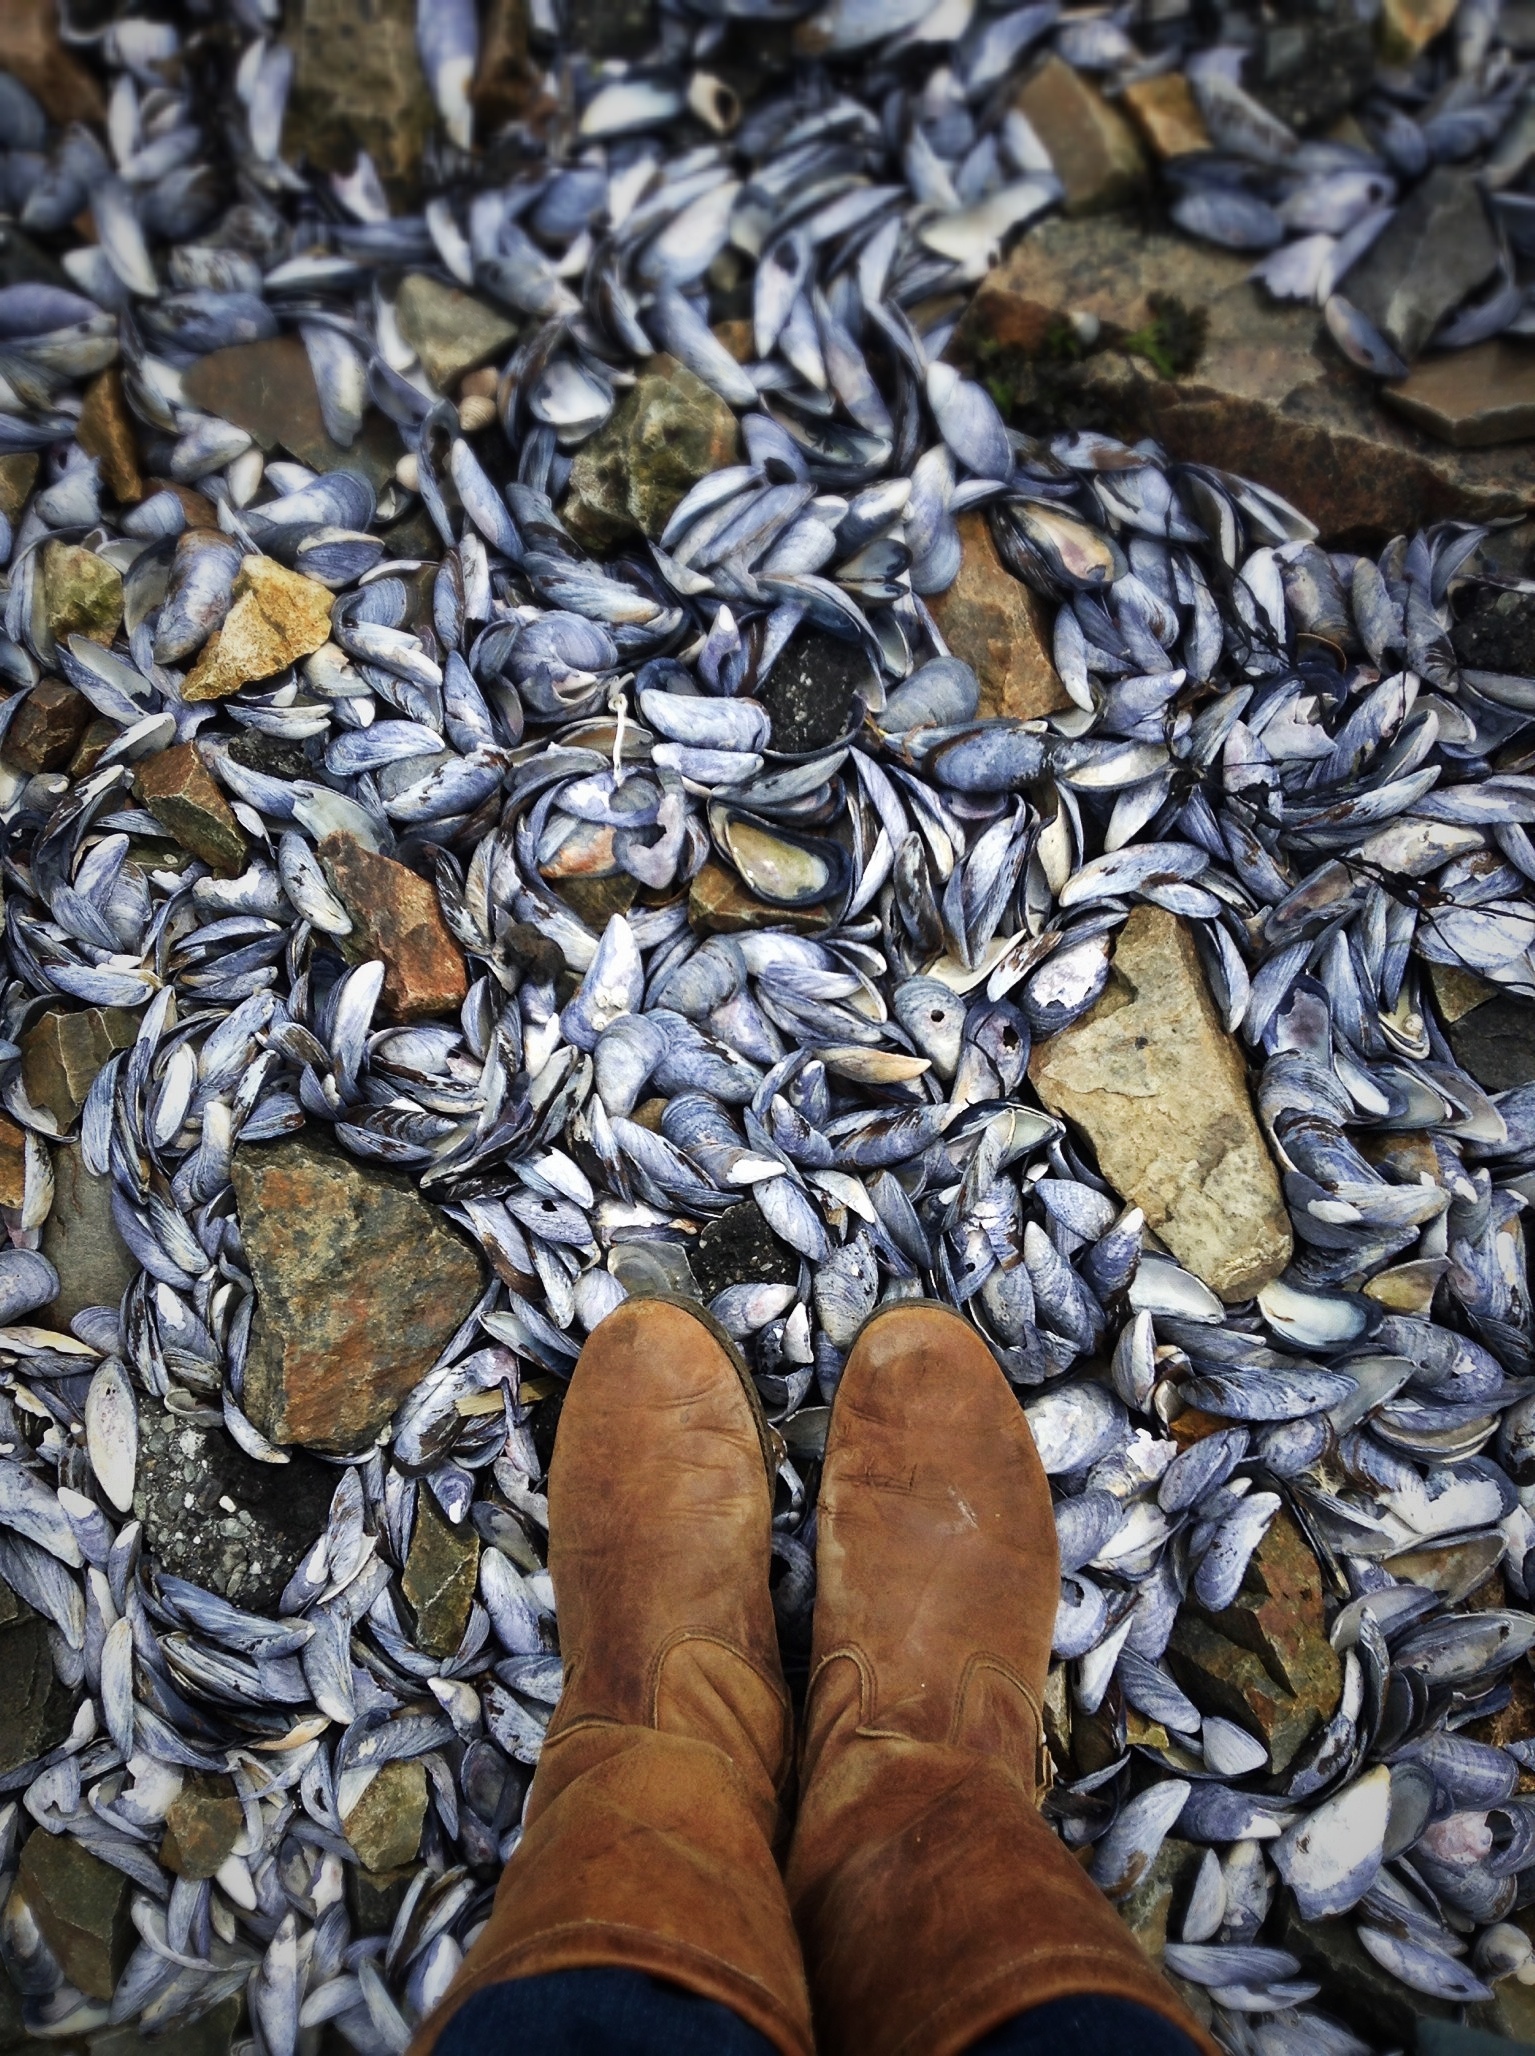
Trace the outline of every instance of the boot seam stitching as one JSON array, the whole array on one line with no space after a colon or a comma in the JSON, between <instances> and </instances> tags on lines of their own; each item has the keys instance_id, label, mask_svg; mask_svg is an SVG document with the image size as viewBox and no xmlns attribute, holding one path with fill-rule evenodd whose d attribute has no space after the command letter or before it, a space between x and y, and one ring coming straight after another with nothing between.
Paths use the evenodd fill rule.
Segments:
<instances>
[{"instance_id":1,"label":"boot seam stitching","mask_svg":"<svg viewBox=\"0 0 1535 2056\"><path fill-rule=\"evenodd\" d=\"M650 1662L648 1698L650 1726L655 1727L659 1717L659 1697L662 1667L666 1658L677 1649L691 1643L699 1643L722 1650L740 1660L751 1674L766 1686L773 1696L781 1717L793 1715L786 1684L764 1673L758 1661L734 1640L706 1631L681 1627L657 1648Z\"/></svg>"}]
</instances>

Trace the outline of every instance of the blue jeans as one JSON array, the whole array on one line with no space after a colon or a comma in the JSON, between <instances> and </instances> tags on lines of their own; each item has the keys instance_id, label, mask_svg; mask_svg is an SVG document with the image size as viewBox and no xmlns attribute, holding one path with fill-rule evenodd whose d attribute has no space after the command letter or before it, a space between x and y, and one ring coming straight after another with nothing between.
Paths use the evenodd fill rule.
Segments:
<instances>
[{"instance_id":1,"label":"blue jeans","mask_svg":"<svg viewBox=\"0 0 1535 2056\"><path fill-rule=\"evenodd\" d=\"M435 2045L438 2056L573 2056L774 2056L771 2043L726 2007L639 1972L620 1968L593 1968L546 1974L487 1987L471 1998L446 2026ZM1198 2056L1194 2045L1184 2034L1144 2008L1119 1999L1089 1994L1053 2001L1019 2015L974 2043L969 2056Z\"/></svg>"}]
</instances>

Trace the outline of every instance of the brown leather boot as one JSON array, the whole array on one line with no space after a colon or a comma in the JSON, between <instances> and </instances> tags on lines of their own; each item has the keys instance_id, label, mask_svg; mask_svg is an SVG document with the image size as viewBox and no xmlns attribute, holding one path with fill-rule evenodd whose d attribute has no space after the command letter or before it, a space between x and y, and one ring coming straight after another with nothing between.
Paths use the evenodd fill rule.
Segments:
<instances>
[{"instance_id":1,"label":"brown leather boot","mask_svg":"<svg viewBox=\"0 0 1535 2056\"><path fill-rule=\"evenodd\" d=\"M639 1969L726 2004L789 2056L809 2056L812 2042L804 1972L774 1852L792 1760L792 1718L779 1661L769 1586L772 1455L749 1378L700 1311L653 1299L625 1303L600 1325L583 1350L563 1409L550 1473L551 1563L566 1679L529 1795L523 1840L504 1871L491 1916L441 2006L418 2035L412 2056L425 2056L446 2021L476 1989L501 1980L597 1964Z\"/></svg>"},{"instance_id":2,"label":"brown leather boot","mask_svg":"<svg viewBox=\"0 0 1535 2056\"><path fill-rule=\"evenodd\" d=\"M1041 1710L1058 1596L1058 1561L1049 1488L1021 1408L980 1336L954 1313L926 1302L877 1312L854 1344L837 1391L820 1491L815 1616L798 1819L786 1875L810 1979L819 2056L949 2056L1027 2007L1088 1991L1136 2001L1178 2025L1218 2056L1106 1901L1036 1811L1046 1766Z\"/></svg>"}]
</instances>

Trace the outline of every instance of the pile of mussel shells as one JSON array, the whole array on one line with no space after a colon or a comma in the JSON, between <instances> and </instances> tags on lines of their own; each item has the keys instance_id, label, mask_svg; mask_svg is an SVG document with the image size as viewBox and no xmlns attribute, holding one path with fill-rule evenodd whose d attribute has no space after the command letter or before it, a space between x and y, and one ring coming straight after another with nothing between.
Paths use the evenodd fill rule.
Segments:
<instances>
[{"instance_id":1,"label":"pile of mussel shells","mask_svg":"<svg viewBox=\"0 0 1535 2056\"><path fill-rule=\"evenodd\" d=\"M69 279L0 286L0 455L38 465L0 524L5 945L0 1100L25 1137L0 1255L0 1576L39 1618L74 1712L68 1735L0 1775L0 1955L38 2036L131 2022L169 2038L242 1993L241 2051L286 2056L326 2022L364 2056L399 2051L454 1974L509 1854L561 1676L544 1485L550 1421L586 1334L631 1291L698 1296L740 1345L785 1448L774 1491L775 1609L791 1674L809 1651L817 1471L844 1353L882 1300L934 1295L972 1319L1016 1387L1055 1488L1063 1579L1050 1696L1053 1822L1117 1900L1179 1854L1166 1961L1235 2056L1350 2056L1380 2041L1321 1944L1343 1927L1411 2008L1499 2004L1499 1983L1535 1981L1521 1909L1535 1893L1529 1704L1535 1348L1522 1212L1535 1180L1535 1083L1486 1090L1446 1039L1459 1005L1535 1000L1535 682L1501 624L1530 602L1486 531L1449 521L1368 554L1325 549L1307 517L1259 483L1090 432L1031 438L945 356L968 287L1060 186L1007 88L1044 45L1112 83L1185 58L1220 148L1187 186L1268 205L1233 159L1388 205L1381 173L1258 125L1227 51L1046 4L999 12L837 4L801 27L815 54L738 116L713 64L726 20L667 11L653 63L560 63L553 135L521 132L503 185L471 153L472 11L425 7L419 47L443 114L420 215L394 215L371 164L326 180L281 154L292 55L253 11L238 56L137 16L67 31L112 78L107 130L55 130L20 83L0 75L6 203ZM329 1517L270 1608L172 1576L134 1510L146 1450L165 1424L285 1464L244 1406L254 1295L230 1178L234 1153L310 1127L359 1160L400 1168L485 1253L491 1283L379 1443L337 1460ZM1119 931L1138 906L1187 924L1280 1173L1296 1252L1284 1276L1233 1306L1178 1264L1029 1085L1029 1055L1104 995ZM1316 1563L1338 1696L1288 1756L1168 1656L1180 1619L1233 1606L1265 1541L1290 1533ZM660 528L593 557L567 523L576 462L662 347L735 417L739 459L700 478ZM60 1126L24 1089L21 1041L58 1001L118 1012L71 1132L138 1270L121 1301L48 1326L61 1281L42 1252ZM393 1024L316 848L339 831L429 877L470 976L458 1014ZM400 431L394 477L292 463L188 398L187 379L213 349L299 335L331 437L352 451L371 407ZM1488 144L1521 81L1487 7L1465 0L1450 36L1366 107L1394 177ZM1067 706L1036 720L995 719L928 608L986 542L1043 607ZM110 1995L76 1984L14 1876L31 1835L67 1837L128 1878L136 1944ZM324 644L215 702L188 687L251 559L272 559L333 595ZM442 393L403 332L400 271L470 286L518 322L494 391ZM145 759L194 739L247 841L237 876L172 851L134 788ZM344 1823L377 1777L418 1764L425 1780L418 1857L401 1901L368 1911ZM479 1542L476 1597L452 1654L425 1650L402 1580L417 1523L437 1517ZM166 1816L192 1779L229 1779L243 1823L214 1877L177 1876L160 1859ZM158 485L123 506L81 416L84 383L115 367ZM89 705L89 736L33 770L19 754L60 678ZM90 588L121 582L122 625L90 635L56 608L58 562ZM745 363L714 334L710 295L732 277L750 311ZM190 79L229 64L216 135Z\"/></svg>"}]
</instances>

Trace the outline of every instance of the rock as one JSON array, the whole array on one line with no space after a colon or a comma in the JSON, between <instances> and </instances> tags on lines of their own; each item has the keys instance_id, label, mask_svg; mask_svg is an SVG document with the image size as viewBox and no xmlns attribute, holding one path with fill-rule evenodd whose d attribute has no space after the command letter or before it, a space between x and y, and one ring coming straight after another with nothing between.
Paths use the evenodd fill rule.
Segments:
<instances>
[{"instance_id":1,"label":"rock","mask_svg":"<svg viewBox=\"0 0 1535 2056\"><path fill-rule=\"evenodd\" d=\"M230 2056L242 2018L243 1997L238 1992L194 2021L184 2018L176 2024L173 2056ZM94 2035L89 2046L89 2056L169 2056L166 2039L142 2035L136 2026L128 2025Z\"/></svg>"},{"instance_id":2,"label":"rock","mask_svg":"<svg viewBox=\"0 0 1535 2056\"><path fill-rule=\"evenodd\" d=\"M1135 133L1123 115L1103 97L1083 74L1052 53L1027 77L1013 101L1036 129L1064 186L1064 210L1069 216L1104 212L1129 202L1144 183L1147 167Z\"/></svg>"},{"instance_id":3,"label":"rock","mask_svg":"<svg viewBox=\"0 0 1535 2056\"><path fill-rule=\"evenodd\" d=\"M26 1132L7 1117L0 1116L0 1209L18 1209L24 1204L26 1169Z\"/></svg>"},{"instance_id":4,"label":"rock","mask_svg":"<svg viewBox=\"0 0 1535 2056\"><path fill-rule=\"evenodd\" d=\"M479 58L470 94L480 134L487 135L510 121L527 115L539 95L539 76L529 57L527 18L525 0L490 0L482 12Z\"/></svg>"},{"instance_id":5,"label":"rock","mask_svg":"<svg viewBox=\"0 0 1535 2056\"><path fill-rule=\"evenodd\" d=\"M416 50L414 0L302 0L291 32L297 63L283 125L283 156L292 162L301 155L322 172L351 172L359 151L367 151L399 212L415 192L425 144L435 125L435 108Z\"/></svg>"},{"instance_id":6,"label":"rock","mask_svg":"<svg viewBox=\"0 0 1535 2056\"><path fill-rule=\"evenodd\" d=\"M87 776L96 768L105 752L117 739L121 732L113 722L101 716L93 716L87 725L66 768L72 778L79 780Z\"/></svg>"},{"instance_id":7,"label":"rock","mask_svg":"<svg viewBox=\"0 0 1535 2056\"><path fill-rule=\"evenodd\" d=\"M103 371L88 384L74 438L83 450L100 461L102 479L119 502L132 505L144 497L144 488L138 465L137 440L133 420L124 398L120 371L114 366Z\"/></svg>"},{"instance_id":8,"label":"rock","mask_svg":"<svg viewBox=\"0 0 1535 2056\"><path fill-rule=\"evenodd\" d=\"M43 607L47 633L55 644L65 642L72 632L109 647L123 618L122 576L110 563L81 546L50 539L42 548Z\"/></svg>"},{"instance_id":9,"label":"rock","mask_svg":"<svg viewBox=\"0 0 1535 2056\"><path fill-rule=\"evenodd\" d=\"M213 779L195 742L188 742L148 756L140 762L135 780L135 794L181 846L205 863L217 876L234 877L245 867L247 840L230 806Z\"/></svg>"},{"instance_id":10,"label":"rock","mask_svg":"<svg viewBox=\"0 0 1535 2056\"><path fill-rule=\"evenodd\" d=\"M1460 663L1470 669L1528 675L1535 666L1535 591L1502 590L1484 586L1477 589L1470 610L1452 626L1451 640Z\"/></svg>"},{"instance_id":11,"label":"rock","mask_svg":"<svg viewBox=\"0 0 1535 2056\"><path fill-rule=\"evenodd\" d=\"M1431 356L1413 368L1406 379L1380 388L1387 403L1424 432L1457 449L1487 449L1535 437L1535 349L1522 340L1498 338L1466 349Z\"/></svg>"},{"instance_id":12,"label":"rock","mask_svg":"<svg viewBox=\"0 0 1535 2056\"><path fill-rule=\"evenodd\" d=\"M710 857L694 877L689 892L689 922L697 932L729 934L781 928L804 935L820 935L833 924L827 908L774 908L753 898L735 872Z\"/></svg>"},{"instance_id":13,"label":"rock","mask_svg":"<svg viewBox=\"0 0 1535 2056\"><path fill-rule=\"evenodd\" d=\"M1323 1989L1318 2003L1367 2038L1370 2047L1399 2045L1409 2049L1418 2046L1419 2021L1456 2019L1458 2011L1446 2002L1409 1989L1373 1960L1358 1941L1352 1916L1303 1922L1288 1891L1281 1894L1277 1930L1270 1936L1275 1946L1288 1949L1300 1959L1305 1973L1321 1981Z\"/></svg>"},{"instance_id":14,"label":"rock","mask_svg":"<svg viewBox=\"0 0 1535 2056\"><path fill-rule=\"evenodd\" d=\"M355 961L381 959L386 969L380 1004L384 1017L398 1022L415 1021L460 1007L468 988L464 959L443 918L435 887L403 864L369 850L354 838L338 832L322 840L317 851L330 883L353 920L353 931L343 939L343 947Z\"/></svg>"},{"instance_id":15,"label":"rock","mask_svg":"<svg viewBox=\"0 0 1535 2056\"><path fill-rule=\"evenodd\" d=\"M1456 1062L1490 1093L1502 1092L1535 1079L1535 1006L1511 993L1500 993L1448 1025L1447 1034Z\"/></svg>"},{"instance_id":16,"label":"rock","mask_svg":"<svg viewBox=\"0 0 1535 2056\"><path fill-rule=\"evenodd\" d=\"M1447 1027L1497 995L1501 989L1477 974L1453 965L1430 964L1428 968L1431 990L1442 1023Z\"/></svg>"},{"instance_id":17,"label":"rock","mask_svg":"<svg viewBox=\"0 0 1535 2056\"><path fill-rule=\"evenodd\" d=\"M1180 72L1169 72L1127 84L1120 98L1141 136L1159 159L1167 160L1211 148L1210 138L1187 78Z\"/></svg>"},{"instance_id":18,"label":"rock","mask_svg":"<svg viewBox=\"0 0 1535 2056\"><path fill-rule=\"evenodd\" d=\"M1341 1696L1341 1669L1327 1637L1321 1582L1317 1564L1288 1514L1279 1512L1253 1557L1234 1605L1212 1615L1192 1604L1180 1612L1167 1652L1175 1678L1203 1710L1233 1719L1267 1743L1274 1773L1282 1775L1306 1740L1335 1712Z\"/></svg>"},{"instance_id":19,"label":"rock","mask_svg":"<svg viewBox=\"0 0 1535 2056\"><path fill-rule=\"evenodd\" d=\"M59 1274L60 1294L46 1310L46 1320L60 1331L68 1331L70 1323L83 1308L94 1306L117 1308L140 1268L123 1243L112 1214L110 1176L90 1173L77 1143L53 1148L54 1197L41 1239L42 1250Z\"/></svg>"},{"instance_id":20,"label":"rock","mask_svg":"<svg viewBox=\"0 0 1535 2056\"><path fill-rule=\"evenodd\" d=\"M468 1522L455 1526L441 1513L430 1491L423 1486L417 1492L415 1523L401 1586L415 1614L417 1643L430 1654L447 1658L459 1649L475 1593L479 1558L479 1539Z\"/></svg>"},{"instance_id":21,"label":"rock","mask_svg":"<svg viewBox=\"0 0 1535 2056\"><path fill-rule=\"evenodd\" d=\"M364 1935L389 1933L417 1872L416 1864L406 1864L392 1871L375 1873L356 1865L347 1864L345 1868L348 1903L355 1932Z\"/></svg>"},{"instance_id":22,"label":"rock","mask_svg":"<svg viewBox=\"0 0 1535 2056\"><path fill-rule=\"evenodd\" d=\"M1476 179L1472 174L1440 165L1412 190L1369 250L1344 276L1340 289L1408 362L1418 355L1441 320L1493 273L1499 261L1499 250Z\"/></svg>"},{"instance_id":23,"label":"rock","mask_svg":"<svg viewBox=\"0 0 1535 2056\"><path fill-rule=\"evenodd\" d=\"M177 1876L198 1881L212 1878L231 1853L244 1825L244 1809L232 1782L224 1776L188 1772L178 1795L167 1810L160 1861Z\"/></svg>"},{"instance_id":24,"label":"rock","mask_svg":"<svg viewBox=\"0 0 1535 2056\"><path fill-rule=\"evenodd\" d=\"M1455 449L1379 401L1373 387L1340 357L1314 307L1270 303L1247 279L1250 259L1117 218L1071 221L1053 217L1038 224L982 283L960 331L959 349L985 371L1060 425L1089 425L1133 440L1153 435L1177 462L1208 461L1212 449L1231 470L1262 479L1317 521L1325 542L1374 547L1393 535L1445 518L1477 522L1520 514L1535 504L1535 469L1520 450ZM1116 344L1155 329L1154 294L1204 313L1207 325L1196 362L1169 377ZM1075 364L1033 363L1077 312L1097 318L1107 345ZM1451 366L1473 352L1459 352L1439 361Z\"/></svg>"},{"instance_id":25,"label":"rock","mask_svg":"<svg viewBox=\"0 0 1535 2056\"><path fill-rule=\"evenodd\" d=\"M402 334L415 351L433 384L444 394L450 392L458 378L503 353L518 334L518 324L504 312L472 294L421 273L410 273L402 280L396 300L396 314Z\"/></svg>"},{"instance_id":26,"label":"rock","mask_svg":"<svg viewBox=\"0 0 1535 2056\"><path fill-rule=\"evenodd\" d=\"M0 56L5 70L13 74L37 98L50 118L62 127L74 122L102 125L107 111L99 81L61 41L55 0L0 0Z\"/></svg>"},{"instance_id":27,"label":"rock","mask_svg":"<svg viewBox=\"0 0 1535 2056\"><path fill-rule=\"evenodd\" d=\"M38 473L40 461L36 452L13 452L0 457L0 511L9 522L16 523L32 490Z\"/></svg>"},{"instance_id":28,"label":"rock","mask_svg":"<svg viewBox=\"0 0 1535 2056\"><path fill-rule=\"evenodd\" d=\"M1302 131L1319 131L1346 113L1372 82L1376 63L1372 27L1349 5L1332 16L1320 9L1300 16L1292 13L1267 22L1246 62L1243 81L1254 96L1282 120Z\"/></svg>"},{"instance_id":29,"label":"rock","mask_svg":"<svg viewBox=\"0 0 1535 2056\"><path fill-rule=\"evenodd\" d=\"M573 876L550 881L557 895L593 933L600 935L614 914L628 914L638 894L638 882L629 874L616 870L605 876Z\"/></svg>"},{"instance_id":30,"label":"rock","mask_svg":"<svg viewBox=\"0 0 1535 2056\"><path fill-rule=\"evenodd\" d=\"M78 290L57 260L17 227L14 222L0 219L0 286L37 281L73 290Z\"/></svg>"},{"instance_id":31,"label":"rock","mask_svg":"<svg viewBox=\"0 0 1535 2056\"><path fill-rule=\"evenodd\" d=\"M125 1874L103 1862L67 1833L56 1835L36 1829L23 1845L16 1882L46 1941L70 1982L90 1998L108 2000L134 1946L135 1935L130 1915L131 1882Z\"/></svg>"},{"instance_id":32,"label":"rock","mask_svg":"<svg viewBox=\"0 0 1535 2056\"><path fill-rule=\"evenodd\" d=\"M377 490L392 476L402 448L396 426L376 410L368 412L352 445L344 446L332 439L325 428L309 359L300 338L292 334L216 350L198 360L182 376L187 400L247 431L264 451L279 447L319 472L348 468L362 473Z\"/></svg>"},{"instance_id":33,"label":"rock","mask_svg":"<svg viewBox=\"0 0 1535 2056\"><path fill-rule=\"evenodd\" d=\"M55 1674L46 1624L6 1586L0 1583L0 1774L7 1774L47 1753L65 1740L72 1729L75 1694Z\"/></svg>"},{"instance_id":34,"label":"rock","mask_svg":"<svg viewBox=\"0 0 1535 2056\"><path fill-rule=\"evenodd\" d=\"M963 552L959 574L947 590L929 599L929 609L952 653L972 666L980 685L980 715L1031 720L1072 704L1052 661L1052 612L1027 585L1007 571L998 554L985 513L975 508L957 517Z\"/></svg>"},{"instance_id":35,"label":"rock","mask_svg":"<svg viewBox=\"0 0 1535 2056\"><path fill-rule=\"evenodd\" d=\"M1236 1600L1210 1619L1222 1633L1259 1655L1279 1683L1292 1693L1308 1697L1325 1718L1335 1710L1341 1688L1341 1670L1327 1637L1321 1575L1316 1560L1288 1512L1279 1511L1252 1557Z\"/></svg>"},{"instance_id":36,"label":"rock","mask_svg":"<svg viewBox=\"0 0 1535 2056\"><path fill-rule=\"evenodd\" d=\"M318 648L329 639L332 596L326 588L264 556L249 556L244 560L233 584L233 603L221 629L210 634L195 666L183 682L183 699L193 703L227 697L244 685L269 678Z\"/></svg>"},{"instance_id":37,"label":"rock","mask_svg":"<svg viewBox=\"0 0 1535 2056\"><path fill-rule=\"evenodd\" d=\"M1034 1049L1029 1074L1047 1107L1081 1125L1094 1145L1102 1173L1126 1200L1144 1209L1149 1226L1183 1264L1230 1303L1246 1299L1283 1270L1291 1254L1291 1234L1277 1175L1251 1107L1243 1056L1219 1023L1188 928L1169 912L1140 905L1120 932L1108 989L1086 1016Z\"/></svg>"},{"instance_id":38,"label":"rock","mask_svg":"<svg viewBox=\"0 0 1535 2056\"><path fill-rule=\"evenodd\" d=\"M205 1426L182 1419L151 1401L140 1403L138 1460L133 1512L144 1524L144 1544L164 1569L254 1611L273 1610L287 1582L324 1527L338 1473L298 1451L287 1464L268 1464L247 1457L221 1425Z\"/></svg>"},{"instance_id":39,"label":"rock","mask_svg":"<svg viewBox=\"0 0 1535 2056\"><path fill-rule=\"evenodd\" d=\"M388 1871L410 1863L418 1852L427 1799L426 1771L418 1759L388 1761L379 1770L343 1819L343 1832L364 1869L375 1873Z\"/></svg>"},{"instance_id":40,"label":"rock","mask_svg":"<svg viewBox=\"0 0 1535 2056\"><path fill-rule=\"evenodd\" d=\"M1525 2056L1535 2044L1535 1988L1520 1984L1516 1976L1500 1980L1495 1986L1492 2000L1467 2009L1465 2028L1426 2023L1419 2026L1417 2045L1418 2056Z\"/></svg>"},{"instance_id":41,"label":"rock","mask_svg":"<svg viewBox=\"0 0 1535 2056\"><path fill-rule=\"evenodd\" d=\"M656 540L682 497L701 479L738 460L737 419L728 405L696 376L665 353L658 353L600 430L576 452L561 516L574 538L599 554L637 533Z\"/></svg>"},{"instance_id":42,"label":"rock","mask_svg":"<svg viewBox=\"0 0 1535 2056\"><path fill-rule=\"evenodd\" d=\"M244 1385L246 1411L270 1440L347 1453L370 1443L473 1307L482 1285L479 1260L401 1174L352 1160L316 1135L306 1134L234 1154L233 1175L242 1239L258 1298Z\"/></svg>"},{"instance_id":43,"label":"rock","mask_svg":"<svg viewBox=\"0 0 1535 2056\"><path fill-rule=\"evenodd\" d=\"M707 1303L730 1285L749 1283L793 1283L797 1277L797 1258L775 1237L754 1200L749 1199L730 1208L710 1221L690 1247L689 1257L702 1299Z\"/></svg>"},{"instance_id":44,"label":"rock","mask_svg":"<svg viewBox=\"0 0 1535 2056\"><path fill-rule=\"evenodd\" d=\"M179 501L188 528L218 528L217 509L213 502L193 488L182 483L152 476L146 480L146 497L160 492L169 492Z\"/></svg>"},{"instance_id":45,"label":"rock","mask_svg":"<svg viewBox=\"0 0 1535 2056\"><path fill-rule=\"evenodd\" d=\"M572 46L588 58L598 59L640 56L650 49L656 38L653 0L568 0L565 18L566 33Z\"/></svg>"},{"instance_id":46,"label":"rock","mask_svg":"<svg viewBox=\"0 0 1535 2056\"><path fill-rule=\"evenodd\" d=\"M93 712L82 694L59 678L45 676L32 688L18 708L4 736L3 755L10 764L29 774L62 769L70 762Z\"/></svg>"},{"instance_id":47,"label":"rock","mask_svg":"<svg viewBox=\"0 0 1535 2056\"><path fill-rule=\"evenodd\" d=\"M1162 1969L1170 1916L1176 1902L1181 1913L1205 1853L1203 1848L1169 1835L1143 1875L1127 1896L1116 1902L1116 1909L1154 1966Z\"/></svg>"},{"instance_id":48,"label":"rock","mask_svg":"<svg viewBox=\"0 0 1535 2056\"><path fill-rule=\"evenodd\" d=\"M21 1038L23 1087L31 1104L50 1113L61 1131L71 1126L100 1067L115 1050L129 1048L137 1033L139 1017L125 1009L72 1009L50 1006Z\"/></svg>"},{"instance_id":49,"label":"rock","mask_svg":"<svg viewBox=\"0 0 1535 2056\"><path fill-rule=\"evenodd\" d=\"M787 755L813 755L841 739L860 722L860 688L873 691L874 679L868 658L858 643L815 629L802 629L791 638L758 693L770 716L772 750Z\"/></svg>"},{"instance_id":50,"label":"rock","mask_svg":"<svg viewBox=\"0 0 1535 2056\"><path fill-rule=\"evenodd\" d=\"M1382 54L1390 65L1406 65L1450 24L1456 10L1456 0L1383 0L1379 24L1379 37Z\"/></svg>"}]
</instances>

